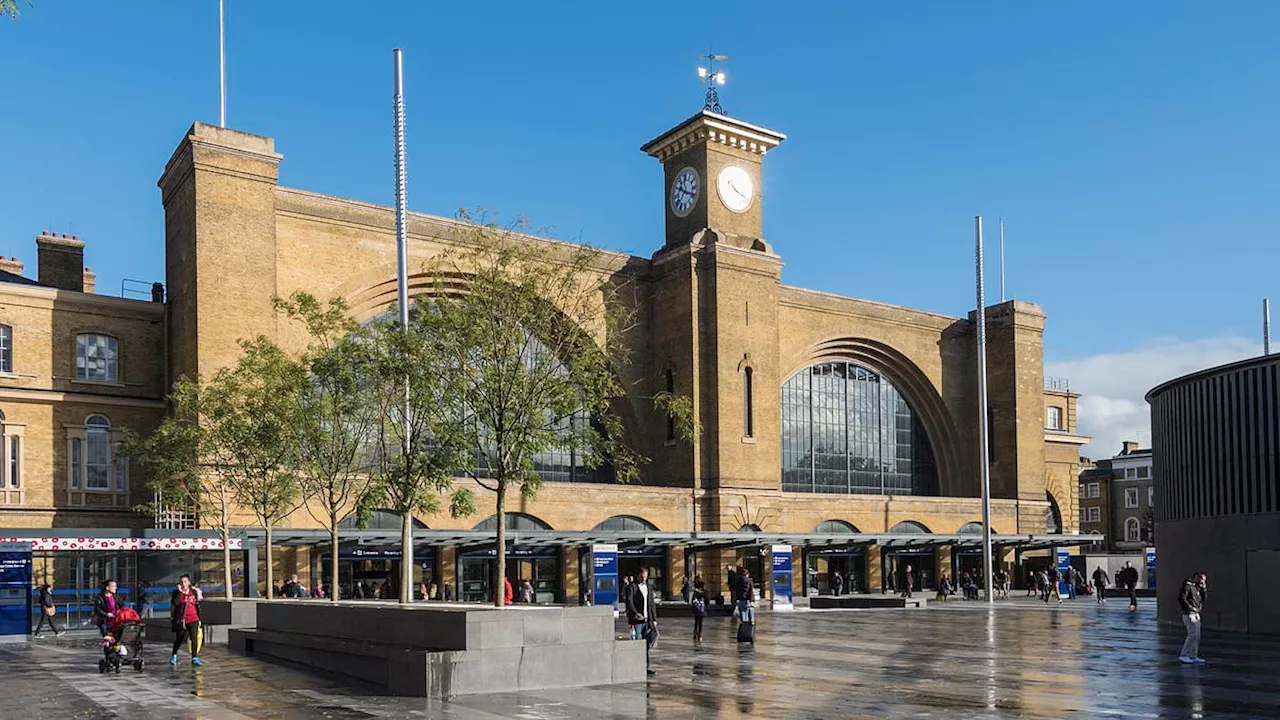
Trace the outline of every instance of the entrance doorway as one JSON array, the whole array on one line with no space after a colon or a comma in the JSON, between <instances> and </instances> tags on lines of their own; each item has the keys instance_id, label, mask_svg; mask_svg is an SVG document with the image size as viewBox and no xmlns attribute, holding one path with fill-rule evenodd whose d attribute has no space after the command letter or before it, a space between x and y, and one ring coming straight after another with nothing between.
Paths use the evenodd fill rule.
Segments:
<instances>
[{"instance_id":1,"label":"entrance doorway","mask_svg":"<svg viewBox=\"0 0 1280 720\"><path fill-rule=\"evenodd\" d=\"M882 591L901 593L905 589L908 566L913 580L913 591L920 591L934 586L933 569L935 561L935 554L933 548L885 552L882 558Z\"/></svg>"},{"instance_id":2,"label":"entrance doorway","mask_svg":"<svg viewBox=\"0 0 1280 720\"><path fill-rule=\"evenodd\" d=\"M811 595L834 595L836 589L833 585L835 573L839 572L841 579L840 594L862 593L867 591L865 583L865 552L861 550L842 550L838 551L816 551L807 553L805 557L805 592Z\"/></svg>"},{"instance_id":3,"label":"entrance doorway","mask_svg":"<svg viewBox=\"0 0 1280 720\"><path fill-rule=\"evenodd\" d=\"M560 595L561 585L558 551L554 548L516 548L508 552L506 560L505 577L512 584L514 598L519 599L519 589L524 581L529 580L534 589L534 602L539 603L554 603ZM493 602L492 579L496 569L496 553L492 550L464 555L460 563L460 599L464 602Z\"/></svg>"}]
</instances>

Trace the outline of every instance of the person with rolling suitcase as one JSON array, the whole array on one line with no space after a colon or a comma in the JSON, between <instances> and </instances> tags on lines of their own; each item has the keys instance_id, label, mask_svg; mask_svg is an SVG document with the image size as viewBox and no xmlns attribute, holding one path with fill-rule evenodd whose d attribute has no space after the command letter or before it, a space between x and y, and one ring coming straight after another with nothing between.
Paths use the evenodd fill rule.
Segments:
<instances>
[{"instance_id":1,"label":"person with rolling suitcase","mask_svg":"<svg viewBox=\"0 0 1280 720\"><path fill-rule=\"evenodd\" d=\"M755 586L749 572L746 568L741 568L738 579L738 611L740 622L737 632L737 643L745 642L754 644L755 624L754 610L756 598Z\"/></svg>"}]
</instances>

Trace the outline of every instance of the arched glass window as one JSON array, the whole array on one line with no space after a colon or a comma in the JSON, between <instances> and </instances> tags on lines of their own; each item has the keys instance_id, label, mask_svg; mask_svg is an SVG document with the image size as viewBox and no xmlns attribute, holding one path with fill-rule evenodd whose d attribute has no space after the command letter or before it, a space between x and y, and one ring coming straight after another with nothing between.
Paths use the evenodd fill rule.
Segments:
<instances>
[{"instance_id":1,"label":"arched glass window","mask_svg":"<svg viewBox=\"0 0 1280 720\"><path fill-rule=\"evenodd\" d=\"M641 532L656 531L658 528L644 519L632 516L613 516L597 524L592 530L599 531L626 532Z\"/></svg>"},{"instance_id":2,"label":"arched glass window","mask_svg":"<svg viewBox=\"0 0 1280 720\"><path fill-rule=\"evenodd\" d=\"M1141 541L1141 527L1139 519L1135 517L1130 517L1125 520L1125 542L1137 542Z\"/></svg>"},{"instance_id":3,"label":"arched glass window","mask_svg":"<svg viewBox=\"0 0 1280 720\"><path fill-rule=\"evenodd\" d=\"M819 363L793 375L781 388L782 430L782 485L783 491L907 495L936 495L939 487L933 451L924 428L898 388L874 371L846 361Z\"/></svg>"},{"instance_id":4,"label":"arched glass window","mask_svg":"<svg viewBox=\"0 0 1280 720\"><path fill-rule=\"evenodd\" d=\"M757 533L761 532L761 528L755 524L744 524L739 527L739 532L753 532Z\"/></svg>"},{"instance_id":5,"label":"arched glass window","mask_svg":"<svg viewBox=\"0 0 1280 720\"><path fill-rule=\"evenodd\" d=\"M90 490L112 490L112 455L110 421L105 416L96 414L87 417L85 421L85 487Z\"/></svg>"},{"instance_id":6,"label":"arched glass window","mask_svg":"<svg viewBox=\"0 0 1280 720\"><path fill-rule=\"evenodd\" d=\"M100 334L81 334L76 337L76 379L103 382L118 382L118 342L116 338Z\"/></svg>"},{"instance_id":7,"label":"arched glass window","mask_svg":"<svg viewBox=\"0 0 1280 720\"><path fill-rule=\"evenodd\" d=\"M962 526L956 533L960 535L979 535L983 534L984 529L981 522L969 522Z\"/></svg>"},{"instance_id":8,"label":"arched glass window","mask_svg":"<svg viewBox=\"0 0 1280 720\"><path fill-rule=\"evenodd\" d=\"M366 524L361 527L357 513L350 513L339 522L339 528L350 530L360 529L381 530L402 530L402 517L393 511L385 509L378 509L371 512ZM416 518L413 518L413 529L427 529L427 525Z\"/></svg>"},{"instance_id":9,"label":"arched glass window","mask_svg":"<svg viewBox=\"0 0 1280 720\"><path fill-rule=\"evenodd\" d=\"M819 533L832 534L836 533L843 534L858 533L857 528L851 524L840 520L828 520L820 523L815 527L814 532Z\"/></svg>"},{"instance_id":10,"label":"arched glass window","mask_svg":"<svg viewBox=\"0 0 1280 720\"><path fill-rule=\"evenodd\" d=\"M912 521L904 521L898 523L889 529L889 534L929 534L928 528L918 522Z\"/></svg>"},{"instance_id":11,"label":"arched glass window","mask_svg":"<svg viewBox=\"0 0 1280 720\"><path fill-rule=\"evenodd\" d=\"M1058 534L1062 533L1062 518L1059 507L1055 499L1050 493L1046 493L1046 498L1049 504L1046 510L1046 525L1048 534Z\"/></svg>"},{"instance_id":12,"label":"arched glass window","mask_svg":"<svg viewBox=\"0 0 1280 720\"><path fill-rule=\"evenodd\" d=\"M506 513L505 526L507 530L551 530L551 526L536 517L521 513ZM497 530L497 518L496 514L490 516L473 527L474 530Z\"/></svg>"}]
</instances>

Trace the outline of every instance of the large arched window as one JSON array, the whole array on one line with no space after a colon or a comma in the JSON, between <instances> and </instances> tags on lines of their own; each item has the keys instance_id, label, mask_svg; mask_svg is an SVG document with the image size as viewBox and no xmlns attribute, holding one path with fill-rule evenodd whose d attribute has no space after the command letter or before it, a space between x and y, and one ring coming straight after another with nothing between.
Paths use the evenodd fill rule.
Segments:
<instances>
[{"instance_id":1,"label":"large arched window","mask_svg":"<svg viewBox=\"0 0 1280 720\"><path fill-rule=\"evenodd\" d=\"M930 532L927 527L920 523L913 521L904 521L896 524L888 530L889 534L927 534Z\"/></svg>"},{"instance_id":2,"label":"large arched window","mask_svg":"<svg viewBox=\"0 0 1280 720\"><path fill-rule=\"evenodd\" d=\"M820 523L814 528L814 533L833 534L850 534L858 532L857 528L851 524L840 520L828 520Z\"/></svg>"},{"instance_id":3,"label":"large arched window","mask_svg":"<svg viewBox=\"0 0 1280 720\"><path fill-rule=\"evenodd\" d=\"M613 516L599 523L591 529L595 531L624 532L643 532L656 531L658 528L644 519L633 516Z\"/></svg>"},{"instance_id":4,"label":"large arched window","mask_svg":"<svg viewBox=\"0 0 1280 720\"><path fill-rule=\"evenodd\" d=\"M782 430L782 487L784 491L908 495L936 495L938 491L937 467L925 429L899 390L880 374L845 360L816 364L793 375L781 388Z\"/></svg>"},{"instance_id":5,"label":"large arched window","mask_svg":"<svg viewBox=\"0 0 1280 720\"><path fill-rule=\"evenodd\" d=\"M538 518L525 513L505 513L505 526L507 530L551 530L551 526ZM497 514L490 516L473 527L474 530L497 530Z\"/></svg>"},{"instance_id":6,"label":"large arched window","mask_svg":"<svg viewBox=\"0 0 1280 720\"><path fill-rule=\"evenodd\" d=\"M984 530L982 522L969 522L959 528L956 534L963 535L982 535Z\"/></svg>"},{"instance_id":7,"label":"large arched window","mask_svg":"<svg viewBox=\"0 0 1280 720\"><path fill-rule=\"evenodd\" d=\"M616 477L612 464L606 460L591 468L582 451L574 448L555 448L535 455L532 459L533 468L544 481L575 482L612 482ZM592 426L602 433L604 429L582 407L567 416L555 419L555 428L568 428ZM491 478L490 466L487 462L482 432L480 442L474 450L472 466L466 470L459 468L458 475L465 475L467 470L482 478ZM551 352L535 337L531 337L528 344L519 352L527 370L536 359L545 359ZM388 311L378 315L365 323L366 325L397 320L398 314L393 311ZM418 307L413 307L411 313L419 312Z\"/></svg>"},{"instance_id":8,"label":"large arched window","mask_svg":"<svg viewBox=\"0 0 1280 720\"><path fill-rule=\"evenodd\" d=\"M1052 494L1046 492L1046 498L1048 502L1048 506L1046 509L1046 532L1049 534L1059 534L1063 532L1062 527L1062 516L1058 504Z\"/></svg>"},{"instance_id":9,"label":"large arched window","mask_svg":"<svg viewBox=\"0 0 1280 720\"><path fill-rule=\"evenodd\" d=\"M370 512L366 522L362 526L358 513L350 513L339 522L339 529L355 530L359 529L378 530L402 530L402 516L389 509L378 509ZM413 518L413 529L427 529L427 525L416 518Z\"/></svg>"}]
</instances>

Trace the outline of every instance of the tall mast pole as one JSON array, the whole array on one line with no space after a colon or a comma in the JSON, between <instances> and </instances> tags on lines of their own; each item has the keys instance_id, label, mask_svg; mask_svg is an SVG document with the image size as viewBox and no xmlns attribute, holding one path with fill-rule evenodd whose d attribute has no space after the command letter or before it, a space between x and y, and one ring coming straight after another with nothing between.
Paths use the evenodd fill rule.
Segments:
<instances>
[{"instance_id":1,"label":"tall mast pole","mask_svg":"<svg viewBox=\"0 0 1280 720\"><path fill-rule=\"evenodd\" d=\"M982 222L982 216L975 216L976 285L977 303L977 338L978 400L982 503L984 584L988 604L994 603L992 557L990 479L990 465L988 441L989 432L988 421L986 343L984 256Z\"/></svg>"},{"instance_id":2,"label":"tall mast pole","mask_svg":"<svg viewBox=\"0 0 1280 720\"><path fill-rule=\"evenodd\" d=\"M1270 355L1270 345L1271 335L1269 298L1263 298L1263 329L1264 355Z\"/></svg>"},{"instance_id":3,"label":"tall mast pole","mask_svg":"<svg viewBox=\"0 0 1280 720\"><path fill-rule=\"evenodd\" d=\"M402 68L402 50L396 47L393 51L394 75L393 109L394 117L395 196L395 215L397 250L397 292L399 316L402 331L407 333L409 318L409 304L407 282L407 213L405 125ZM402 543L400 600L403 604L413 600L413 533L412 510L408 509L402 519ZM410 449L409 385L406 377L404 404L402 450L407 459Z\"/></svg>"},{"instance_id":4,"label":"tall mast pole","mask_svg":"<svg viewBox=\"0 0 1280 720\"><path fill-rule=\"evenodd\" d=\"M226 80L225 57L225 33L224 10L224 0L219 0L219 60L220 82L220 103L219 126L225 129L226 125Z\"/></svg>"},{"instance_id":5,"label":"tall mast pole","mask_svg":"<svg viewBox=\"0 0 1280 720\"><path fill-rule=\"evenodd\" d=\"M1005 280L1005 250L1004 227L1003 220L1001 217L999 221L1000 241L1000 291L1002 303L1006 301Z\"/></svg>"}]
</instances>

